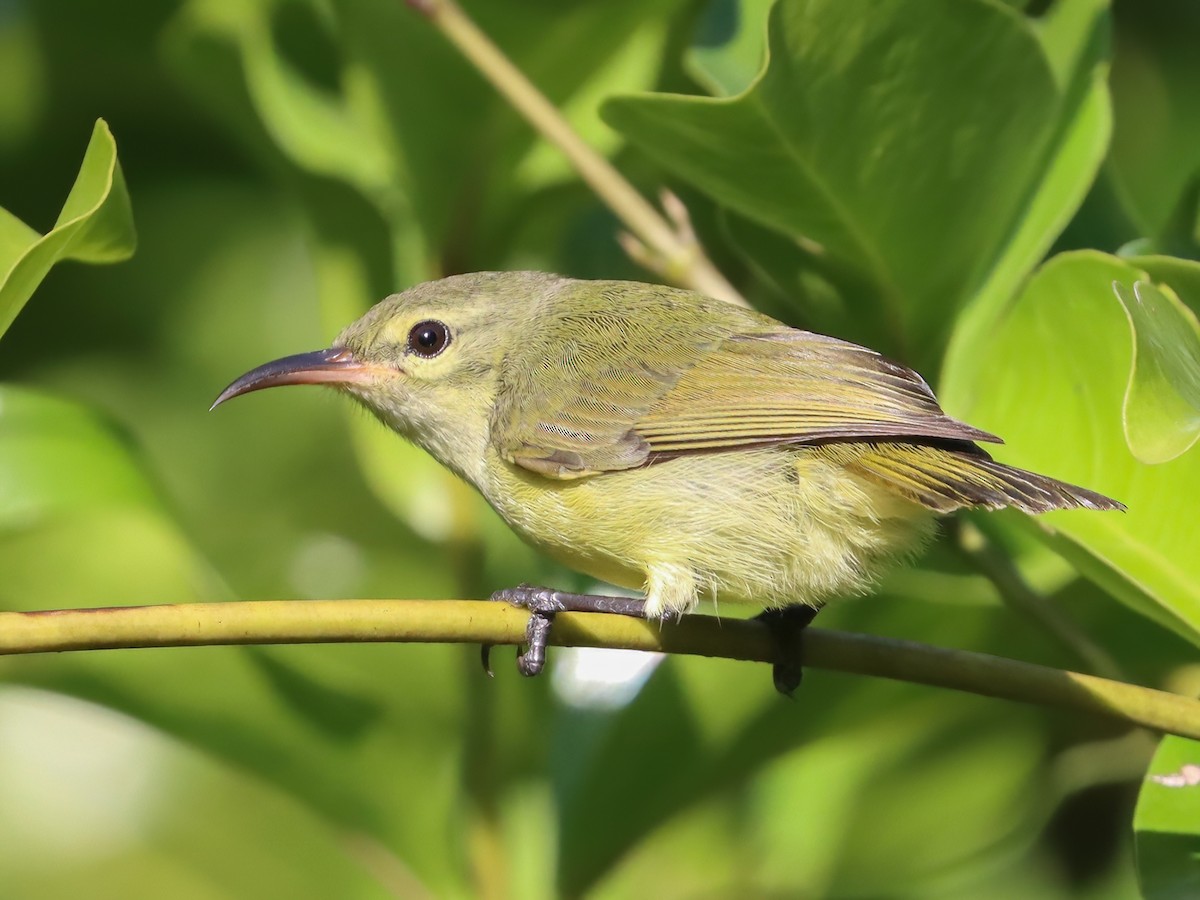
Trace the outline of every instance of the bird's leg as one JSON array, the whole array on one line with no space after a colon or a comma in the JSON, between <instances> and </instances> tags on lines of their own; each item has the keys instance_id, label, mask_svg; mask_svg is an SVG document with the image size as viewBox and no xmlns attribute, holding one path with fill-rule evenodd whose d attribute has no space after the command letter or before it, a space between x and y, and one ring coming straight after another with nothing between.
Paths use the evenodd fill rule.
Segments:
<instances>
[{"instance_id":1,"label":"bird's leg","mask_svg":"<svg viewBox=\"0 0 1200 900\"><path fill-rule=\"evenodd\" d=\"M522 585L517 587L498 591L489 598L494 601L505 602L529 610L531 615L527 627L525 648L518 651L518 669L523 675L532 676L539 674L545 665L546 649L551 625L556 612L587 612L617 614L640 618L646 617L644 600L624 597L568 593L547 588ZM481 658L486 673L491 674L489 659L491 645L485 643L481 648Z\"/></svg>"},{"instance_id":2,"label":"bird's leg","mask_svg":"<svg viewBox=\"0 0 1200 900\"><path fill-rule=\"evenodd\" d=\"M818 612L818 608L804 605L795 605L765 610L754 618L769 629L779 645L781 658L773 665L773 680L777 691L790 698L801 683L803 674L802 663L802 633Z\"/></svg>"}]
</instances>

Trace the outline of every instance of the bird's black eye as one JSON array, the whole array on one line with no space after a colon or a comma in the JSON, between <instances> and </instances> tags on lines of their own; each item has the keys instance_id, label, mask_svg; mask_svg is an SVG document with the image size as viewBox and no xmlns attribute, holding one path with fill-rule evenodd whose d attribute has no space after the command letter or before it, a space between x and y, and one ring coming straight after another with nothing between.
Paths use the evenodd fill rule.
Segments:
<instances>
[{"instance_id":1,"label":"bird's black eye","mask_svg":"<svg viewBox=\"0 0 1200 900\"><path fill-rule=\"evenodd\" d=\"M432 358L442 352L450 342L450 332L446 325L436 320L427 320L419 323L412 328L408 337L408 346L411 351L426 358Z\"/></svg>"}]
</instances>

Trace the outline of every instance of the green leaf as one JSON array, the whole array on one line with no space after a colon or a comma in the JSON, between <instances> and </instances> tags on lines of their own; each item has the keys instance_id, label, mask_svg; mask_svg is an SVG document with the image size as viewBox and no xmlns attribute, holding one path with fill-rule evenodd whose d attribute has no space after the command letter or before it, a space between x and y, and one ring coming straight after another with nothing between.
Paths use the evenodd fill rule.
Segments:
<instances>
[{"instance_id":1,"label":"green leaf","mask_svg":"<svg viewBox=\"0 0 1200 900\"><path fill-rule=\"evenodd\" d=\"M1123 417L1126 439L1134 455L1142 462L1149 464L1168 462L1189 450L1200 436L1200 327L1195 316L1169 288L1160 289L1147 282L1136 282L1131 291L1125 284L1114 284L1114 290L1125 310L1134 339L1133 361L1123 407Z\"/></svg>"},{"instance_id":2,"label":"green leaf","mask_svg":"<svg viewBox=\"0 0 1200 900\"><path fill-rule=\"evenodd\" d=\"M1127 210L1134 217L1142 235L1160 237L1178 208L1184 192L1200 175L1200 91L1196 90L1200 64L1195 53L1195 4L1190 0L1159 0L1155 3L1116 7L1120 35L1113 64L1112 89L1117 114L1110 166L1115 187ZM1193 218L1191 235L1197 224Z\"/></svg>"},{"instance_id":3,"label":"green leaf","mask_svg":"<svg viewBox=\"0 0 1200 900\"><path fill-rule=\"evenodd\" d=\"M578 89L559 106L559 110L575 132L593 149L605 156L614 152L623 144L623 139L600 119L599 108L604 98L613 94L646 89L653 85L660 65L667 23L651 19L638 27L636 18L623 45L615 47L605 62L581 82ZM544 140L536 140L516 166L513 176L516 184L526 191L577 178L574 168L558 148ZM562 78L557 72L551 78ZM548 89L552 84L542 81ZM605 9L606 17L612 10Z\"/></svg>"},{"instance_id":4,"label":"green leaf","mask_svg":"<svg viewBox=\"0 0 1200 900\"><path fill-rule=\"evenodd\" d=\"M837 263L858 268L872 288L856 297L862 315L882 316L908 349L934 354L947 335L950 308L962 303L1003 247L1059 128L1060 92L1037 35L1019 11L975 0L782 0L770 12L769 65L747 92L728 100L653 94L611 99L603 110L606 119L665 167L746 217L813 244Z\"/></svg>"},{"instance_id":5,"label":"green leaf","mask_svg":"<svg viewBox=\"0 0 1200 900\"><path fill-rule=\"evenodd\" d=\"M67 259L96 263L120 262L132 255L136 245L130 202L117 158L115 142L105 122L98 119L74 185L52 230L42 237L0 209L0 336L4 333L53 265Z\"/></svg>"},{"instance_id":6,"label":"green leaf","mask_svg":"<svg viewBox=\"0 0 1200 900\"><path fill-rule=\"evenodd\" d=\"M631 704L613 713L570 711L559 717L552 748L559 827L559 890L564 896L583 896L597 879L621 878L623 857L654 844L649 837L686 810L749 785L750 798L736 805L741 812L783 789L769 771L784 758L812 763L805 808L822 817L779 834L777 843L754 837L756 871L787 882L775 891L784 896L879 896L887 890L869 879L928 877L1002 839L1049 801L1044 792L1015 790L1014 783L1027 782L1041 752L1028 730L1028 711L1012 705L978 707L976 701L931 694L918 686L852 678L808 670L794 711L772 689L768 667L677 657L664 662ZM826 626L942 643L963 642L995 652L1013 652L987 643L990 611L981 607L951 607L884 596L829 606ZM909 831L882 834L897 815L908 820L923 801L930 824L920 849ZM988 807L969 828L952 808L966 795ZM614 758L657 760L657 766L636 766L613 778ZM882 853L891 865L877 868L864 864ZM836 891L826 882L845 866Z\"/></svg>"},{"instance_id":7,"label":"green leaf","mask_svg":"<svg viewBox=\"0 0 1200 900\"><path fill-rule=\"evenodd\" d=\"M1190 259L1159 255L1140 255L1128 258L1130 263L1149 273L1156 282L1168 284L1174 292L1190 309L1194 313L1200 309L1200 263Z\"/></svg>"},{"instance_id":8,"label":"green leaf","mask_svg":"<svg viewBox=\"0 0 1200 900\"><path fill-rule=\"evenodd\" d=\"M766 25L769 12L775 0L713 0L706 11L695 40L684 59L684 67L696 81L716 96L731 96L742 92L750 86L762 68L766 57Z\"/></svg>"},{"instance_id":9,"label":"green leaf","mask_svg":"<svg viewBox=\"0 0 1200 900\"><path fill-rule=\"evenodd\" d=\"M266 131L285 153L303 167L317 174L343 178L370 195L383 190L391 181L391 160L376 126L377 100L365 86L336 93L318 88L277 52L271 21L280 4L239 0L188 4L179 27L220 36L232 42L244 67L245 86Z\"/></svg>"},{"instance_id":10,"label":"green leaf","mask_svg":"<svg viewBox=\"0 0 1200 900\"><path fill-rule=\"evenodd\" d=\"M38 374L103 401L132 424L165 474L172 505L243 596L295 596L308 586L295 569L322 565L311 537L345 535L370 571L355 586L366 595L450 596L452 567L441 549L417 540L372 503L353 464L335 398L298 390L208 415L210 395L243 367L319 340L312 272L290 209L262 188L208 177L147 196L146 254L143 265L114 272L131 290L126 302L162 312L162 324L144 351L121 332L106 355L73 351ZM7 660L2 678L84 698L137 719L258 782L258 792L287 797L311 812L335 855L346 849L337 837L347 832L385 864L414 872L437 895L464 896L454 824L461 804L461 652L454 647L374 648L326 646L78 653ZM77 406L6 387L0 396L32 397L11 424L0 415L0 483L39 493L0 521L0 605L13 610L229 599L228 592L161 508L144 503L152 488L128 442ZM242 848L231 860L211 859L213 868L255 867L257 850ZM188 783L172 770L159 790L177 804ZM247 319L247 296L260 301L259 313ZM352 853L345 864L362 869L361 857ZM36 441L27 438L24 423L36 425ZM20 453L3 456L11 441ZM199 857L219 848L194 849Z\"/></svg>"},{"instance_id":11,"label":"green leaf","mask_svg":"<svg viewBox=\"0 0 1200 900\"><path fill-rule=\"evenodd\" d=\"M1134 818L1138 879L1145 900L1190 900L1200 894L1200 742L1168 736L1162 740L1151 764L1148 776L1140 792Z\"/></svg>"},{"instance_id":12,"label":"green leaf","mask_svg":"<svg viewBox=\"0 0 1200 900\"><path fill-rule=\"evenodd\" d=\"M1088 90L1097 65L1102 63L1106 74L1110 52L1110 0L1055 0L1048 11L1033 22L1040 40L1060 86L1064 91L1080 93Z\"/></svg>"},{"instance_id":13,"label":"green leaf","mask_svg":"<svg viewBox=\"0 0 1200 900\"><path fill-rule=\"evenodd\" d=\"M130 454L130 446L92 412L68 401L14 386L0 384L0 528L21 527L52 516L89 507L114 506L157 506L153 488Z\"/></svg>"},{"instance_id":14,"label":"green leaf","mask_svg":"<svg viewBox=\"0 0 1200 900\"><path fill-rule=\"evenodd\" d=\"M306 174L339 179L359 190L387 221L396 255L397 276L388 290L438 275L436 247L469 221L472 231L512 226L499 203L562 177L562 162L426 20L403 3L333 3L317 9L265 0L195 0L183 6L168 40L168 55L192 88L205 97L240 134ZM480 26L585 135L611 150L620 142L596 120L595 103L601 92L651 84L666 31L666 15L680 0L616 0L603 4L482 4L470 10ZM285 13L308 16L333 47L330 83L318 83L289 59L280 24ZM489 221L496 212L505 220L498 225Z\"/></svg>"},{"instance_id":15,"label":"green leaf","mask_svg":"<svg viewBox=\"0 0 1200 900\"><path fill-rule=\"evenodd\" d=\"M1046 153L1038 182L1029 195L1011 236L985 279L955 323L943 366L961 371L977 362L972 350L992 330L1035 266L1040 262L1083 201L1106 155L1113 126L1107 63L1108 0L1060 0L1039 24L1038 35L1066 98L1056 134ZM970 400L949 393L979 380L960 377L939 387L943 403L965 406Z\"/></svg>"},{"instance_id":16,"label":"green leaf","mask_svg":"<svg viewBox=\"0 0 1200 900\"><path fill-rule=\"evenodd\" d=\"M1191 498L1200 497L1200 453L1191 451L1161 465L1148 465L1133 457L1125 438L1122 411L1132 360L1129 326L1119 304L1112 301L1112 284L1148 280L1149 274L1124 261L1092 251L1057 256L1041 269L989 334L977 336L958 359L970 359L970 365L947 365L943 395L950 413L1002 436L1008 443L994 454L1003 461L1101 491L1128 504L1128 513L1100 513L1078 510L1051 513L1036 519L1012 518L1033 528L1083 571L1139 611L1194 642L1200 642L1200 556L1194 552Z\"/></svg>"}]
</instances>

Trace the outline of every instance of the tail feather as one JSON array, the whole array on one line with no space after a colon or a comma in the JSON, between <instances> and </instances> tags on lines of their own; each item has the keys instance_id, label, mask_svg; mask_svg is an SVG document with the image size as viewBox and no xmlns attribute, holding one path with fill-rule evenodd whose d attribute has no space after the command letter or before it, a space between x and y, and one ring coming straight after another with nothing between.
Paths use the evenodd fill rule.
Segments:
<instances>
[{"instance_id":1,"label":"tail feather","mask_svg":"<svg viewBox=\"0 0 1200 900\"><path fill-rule=\"evenodd\" d=\"M960 508L976 506L994 509L1012 506L1029 513L1040 513L1056 509L1079 508L1098 510L1125 510L1124 504L1093 491L994 461L983 450L957 449L918 445L881 443L873 445L845 463L848 469L879 483L937 512L947 513Z\"/></svg>"}]
</instances>

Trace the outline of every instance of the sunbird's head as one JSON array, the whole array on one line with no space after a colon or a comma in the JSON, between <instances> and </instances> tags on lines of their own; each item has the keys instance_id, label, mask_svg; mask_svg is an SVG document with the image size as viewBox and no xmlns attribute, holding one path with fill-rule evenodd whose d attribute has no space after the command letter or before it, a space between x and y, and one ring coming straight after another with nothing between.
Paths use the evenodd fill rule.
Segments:
<instances>
[{"instance_id":1,"label":"sunbird's head","mask_svg":"<svg viewBox=\"0 0 1200 900\"><path fill-rule=\"evenodd\" d=\"M234 397L269 387L298 384L321 384L336 387L354 396L389 425L432 451L453 467L462 468L453 457L473 444L473 432L483 430L496 395L498 366L510 342L519 339L539 304L562 279L538 273L473 273L422 284L383 300L345 329L327 349L284 357L251 370L230 384L216 399L214 407Z\"/></svg>"}]
</instances>

